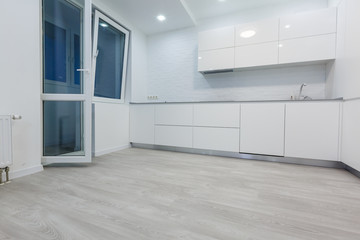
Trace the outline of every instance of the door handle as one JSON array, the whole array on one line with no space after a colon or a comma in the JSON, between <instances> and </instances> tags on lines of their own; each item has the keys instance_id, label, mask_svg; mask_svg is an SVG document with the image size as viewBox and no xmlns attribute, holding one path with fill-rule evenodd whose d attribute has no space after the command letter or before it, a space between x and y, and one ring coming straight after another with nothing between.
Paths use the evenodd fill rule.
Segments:
<instances>
[{"instance_id":1,"label":"door handle","mask_svg":"<svg viewBox=\"0 0 360 240\"><path fill-rule=\"evenodd\" d=\"M88 69L77 69L77 71L82 72L90 72L90 70Z\"/></svg>"}]
</instances>

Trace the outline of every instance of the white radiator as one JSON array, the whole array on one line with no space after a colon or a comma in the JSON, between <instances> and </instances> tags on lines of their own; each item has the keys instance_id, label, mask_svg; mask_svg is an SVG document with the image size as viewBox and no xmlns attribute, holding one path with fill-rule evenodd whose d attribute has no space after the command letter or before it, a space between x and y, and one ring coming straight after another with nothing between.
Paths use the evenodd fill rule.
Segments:
<instances>
[{"instance_id":1,"label":"white radiator","mask_svg":"<svg viewBox=\"0 0 360 240\"><path fill-rule=\"evenodd\" d=\"M12 117L9 115L0 115L0 168L4 168L10 166L12 163L12 134L11 129L12 131L11 125Z\"/></svg>"}]
</instances>

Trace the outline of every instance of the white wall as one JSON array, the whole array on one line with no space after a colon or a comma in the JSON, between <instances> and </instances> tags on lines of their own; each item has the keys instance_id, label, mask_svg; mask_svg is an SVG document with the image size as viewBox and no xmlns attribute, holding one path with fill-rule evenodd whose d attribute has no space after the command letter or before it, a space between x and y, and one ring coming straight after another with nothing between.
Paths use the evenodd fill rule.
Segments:
<instances>
[{"instance_id":1,"label":"white wall","mask_svg":"<svg viewBox=\"0 0 360 240\"><path fill-rule=\"evenodd\" d=\"M129 133L129 106L130 94L135 99L142 101L145 95L142 83L146 77L147 64L146 57L146 36L129 22L129 21L123 18L120 10L109 4L109 2L105 0L93 0L93 4L104 13L131 31L131 38L130 43L128 68L127 72L126 93L125 92L126 103L120 104L98 102L94 102L95 115L93 121L94 119L94 146L93 153L97 156L118 150L126 148L130 146ZM132 91L136 89L138 91Z\"/></svg>"},{"instance_id":2,"label":"white wall","mask_svg":"<svg viewBox=\"0 0 360 240\"><path fill-rule=\"evenodd\" d=\"M326 70L325 65L319 65L244 71L234 73L207 75L205 76L197 72L197 35L199 31L267 18L281 16L294 13L324 8L328 7L328 2L324 0L317 1L300 1L294 4L282 5L259 9L249 10L235 14L200 21L197 27L178 30L149 36L148 41L148 80L143 82L142 86L147 86L147 91L141 90L143 95L146 91L149 96L158 96L158 101L203 101L249 100L290 99L291 95L297 94L302 83L306 82L309 86L304 89L304 94L314 98L325 98L325 90ZM132 98L133 102L141 102L137 99Z\"/></svg>"},{"instance_id":3,"label":"white wall","mask_svg":"<svg viewBox=\"0 0 360 240\"><path fill-rule=\"evenodd\" d=\"M13 157L14 165L10 168L12 177L17 177L32 173L37 172L42 170L41 161L41 143L41 117L40 84L41 77L40 42L40 0L19 0L15 1L2 1L0 5L2 10L0 17L0 28L2 31L0 42L0 114L21 114L24 119L13 122Z\"/></svg>"},{"instance_id":4,"label":"white wall","mask_svg":"<svg viewBox=\"0 0 360 240\"><path fill-rule=\"evenodd\" d=\"M356 0L341 0L338 6L338 25L337 48L337 58L334 64L328 65L328 78L327 93L329 97L344 97L342 131L341 160L348 165L360 171L360 150L359 146L360 142L360 45L360 29L358 25L360 21L360 1Z\"/></svg>"}]
</instances>

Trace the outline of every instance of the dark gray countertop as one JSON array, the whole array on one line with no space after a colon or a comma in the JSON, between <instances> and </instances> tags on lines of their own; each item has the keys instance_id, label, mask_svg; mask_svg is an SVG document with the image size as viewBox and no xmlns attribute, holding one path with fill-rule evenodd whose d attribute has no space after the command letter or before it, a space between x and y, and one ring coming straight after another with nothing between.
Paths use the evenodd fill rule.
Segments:
<instances>
[{"instance_id":1,"label":"dark gray countertop","mask_svg":"<svg viewBox=\"0 0 360 240\"><path fill-rule=\"evenodd\" d=\"M142 102L130 102L130 104L183 104L190 103L188 104L205 103L256 103L285 102L297 103L298 102L318 102L337 101L343 101L343 98L336 98L332 99L322 99L302 100L259 100L239 101L181 101L177 102L173 101L162 101Z\"/></svg>"}]
</instances>

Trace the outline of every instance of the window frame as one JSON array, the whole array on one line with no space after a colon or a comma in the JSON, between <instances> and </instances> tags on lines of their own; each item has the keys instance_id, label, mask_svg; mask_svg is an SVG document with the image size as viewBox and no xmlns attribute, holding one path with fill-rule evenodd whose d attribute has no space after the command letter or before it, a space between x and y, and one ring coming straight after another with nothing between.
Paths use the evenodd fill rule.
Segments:
<instances>
[{"instance_id":1,"label":"window frame","mask_svg":"<svg viewBox=\"0 0 360 240\"><path fill-rule=\"evenodd\" d=\"M92 66L92 102L119 103L125 103L125 99L127 71L128 60L129 46L130 31L119 24L95 8L94 21L93 47L92 56L93 61ZM120 99L115 98L111 98L101 97L95 96L95 86L96 66L98 43L99 21L100 19L104 21L113 27L125 34L125 40L124 53L123 60L124 58L122 73L121 92Z\"/></svg>"}]
</instances>

